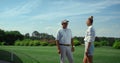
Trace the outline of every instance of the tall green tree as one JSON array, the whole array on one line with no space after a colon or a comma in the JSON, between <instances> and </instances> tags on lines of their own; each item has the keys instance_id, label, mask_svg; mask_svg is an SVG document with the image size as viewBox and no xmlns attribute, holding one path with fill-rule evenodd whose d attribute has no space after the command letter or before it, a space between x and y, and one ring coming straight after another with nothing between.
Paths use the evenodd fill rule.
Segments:
<instances>
[{"instance_id":1,"label":"tall green tree","mask_svg":"<svg viewBox=\"0 0 120 63\"><path fill-rule=\"evenodd\" d=\"M5 42L9 45L13 45L16 40L23 40L24 38L24 36L18 31L6 31L5 34Z\"/></svg>"},{"instance_id":2,"label":"tall green tree","mask_svg":"<svg viewBox=\"0 0 120 63\"><path fill-rule=\"evenodd\" d=\"M1 29L0 30L0 42L4 42L5 38L5 31Z\"/></svg>"}]
</instances>

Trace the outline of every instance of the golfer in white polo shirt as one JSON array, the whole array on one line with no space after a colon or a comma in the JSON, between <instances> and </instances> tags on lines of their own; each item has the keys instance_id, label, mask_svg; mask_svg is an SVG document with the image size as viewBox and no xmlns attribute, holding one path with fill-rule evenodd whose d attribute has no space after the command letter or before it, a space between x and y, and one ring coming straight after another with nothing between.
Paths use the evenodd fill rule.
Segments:
<instances>
[{"instance_id":1,"label":"golfer in white polo shirt","mask_svg":"<svg viewBox=\"0 0 120 63\"><path fill-rule=\"evenodd\" d=\"M65 63L65 57L67 57L69 61L69 63L73 63L73 57L72 53L74 50L74 49L73 45L74 47L73 43L72 34L71 30L67 28L68 24L69 21L67 20L63 20L61 24L62 24L62 29L59 30L57 34L57 39L56 37L57 41L56 44L58 48L58 52L60 55L60 63Z\"/></svg>"},{"instance_id":2,"label":"golfer in white polo shirt","mask_svg":"<svg viewBox=\"0 0 120 63\"><path fill-rule=\"evenodd\" d=\"M86 32L85 39L84 37L85 45L85 53L83 61L83 63L93 63L93 57L94 47L95 35L95 31L92 25L93 23L93 16L89 17L86 23L88 27L87 31Z\"/></svg>"}]
</instances>

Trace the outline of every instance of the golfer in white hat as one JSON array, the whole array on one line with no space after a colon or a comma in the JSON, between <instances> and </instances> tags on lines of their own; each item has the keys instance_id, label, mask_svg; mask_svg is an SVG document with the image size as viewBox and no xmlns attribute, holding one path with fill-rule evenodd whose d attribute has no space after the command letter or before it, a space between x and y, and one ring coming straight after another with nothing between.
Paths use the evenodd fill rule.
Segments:
<instances>
[{"instance_id":1,"label":"golfer in white hat","mask_svg":"<svg viewBox=\"0 0 120 63\"><path fill-rule=\"evenodd\" d=\"M65 63L65 57L67 57L69 61L69 63L75 63L73 61L73 57L72 52L74 51L74 47L72 46L74 46L72 37L72 33L70 29L67 28L68 24L69 21L67 20L63 20L61 24L62 24L62 29L59 30L57 34L57 40L56 44L58 49L58 53L60 54L60 63Z\"/></svg>"}]
</instances>

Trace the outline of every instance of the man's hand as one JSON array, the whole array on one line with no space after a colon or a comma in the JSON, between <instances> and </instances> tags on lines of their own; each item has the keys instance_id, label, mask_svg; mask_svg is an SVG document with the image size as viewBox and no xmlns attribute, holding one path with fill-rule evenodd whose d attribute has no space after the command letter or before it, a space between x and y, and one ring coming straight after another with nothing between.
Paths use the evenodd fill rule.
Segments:
<instances>
[{"instance_id":1,"label":"man's hand","mask_svg":"<svg viewBox=\"0 0 120 63\"><path fill-rule=\"evenodd\" d=\"M71 50L73 53L75 51L74 47L72 47Z\"/></svg>"},{"instance_id":2,"label":"man's hand","mask_svg":"<svg viewBox=\"0 0 120 63\"><path fill-rule=\"evenodd\" d=\"M56 40L56 45L58 49L58 54L61 54L59 42L59 40Z\"/></svg>"},{"instance_id":3,"label":"man's hand","mask_svg":"<svg viewBox=\"0 0 120 63\"><path fill-rule=\"evenodd\" d=\"M61 54L60 48L58 51L58 54Z\"/></svg>"}]
</instances>

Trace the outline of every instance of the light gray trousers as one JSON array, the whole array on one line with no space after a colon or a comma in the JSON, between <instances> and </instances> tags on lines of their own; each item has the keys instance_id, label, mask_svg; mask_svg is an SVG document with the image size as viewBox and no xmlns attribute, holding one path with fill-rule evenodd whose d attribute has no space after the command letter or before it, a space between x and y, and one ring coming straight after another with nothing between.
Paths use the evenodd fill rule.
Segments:
<instances>
[{"instance_id":1,"label":"light gray trousers","mask_svg":"<svg viewBox=\"0 0 120 63\"><path fill-rule=\"evenodd\" d=\"M60 55L60 63L65 63L65 59L67 56L69 63L75 63L73 61L73 57L71 49L71 46L66 46L60 45L61 54Z\"/></svg>"}]
</instances>

